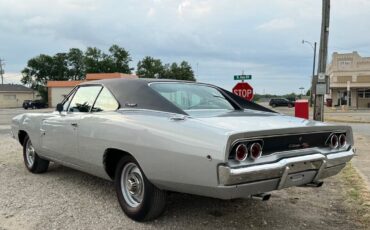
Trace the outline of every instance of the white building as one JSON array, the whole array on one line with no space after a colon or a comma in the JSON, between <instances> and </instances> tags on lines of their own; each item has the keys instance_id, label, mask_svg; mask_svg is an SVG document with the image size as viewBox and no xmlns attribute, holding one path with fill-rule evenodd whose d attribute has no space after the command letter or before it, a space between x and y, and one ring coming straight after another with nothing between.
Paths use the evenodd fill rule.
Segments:
<instances>
[{"instance_id":1,"label":"white building","mask_svg":"<svg viewBox=\"0 0 370 230\"><path fill-rule=\"evenodd\" d=\"M13 108L22 107L23 102L26 100L31 100L35 99L36 96L34 91L33 90L22 85L12 84L0 84L0 108Z\"/></svg>"},{"instance_id":2,"label":"white building","mask_svg":"<svg viewBox=\"0 0 370 230\"><path fill-rule=\"evenodd\" d=\"M370 57L362 57L356 52L339 54L335 51L332 56L332 61L329 65L327 70L330 80L330 96L333 101L331 106L340 106L344 105L353 108L370 108Z\"/></svg>"}]
</instances>

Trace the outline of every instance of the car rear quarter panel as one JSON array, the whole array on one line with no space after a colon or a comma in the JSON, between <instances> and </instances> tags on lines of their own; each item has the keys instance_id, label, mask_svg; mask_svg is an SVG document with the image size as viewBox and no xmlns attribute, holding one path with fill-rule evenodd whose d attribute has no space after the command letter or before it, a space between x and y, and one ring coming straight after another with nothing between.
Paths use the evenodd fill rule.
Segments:
<instances>
[{"instance_id":1,"label":"car rear quarter panel","mask_svg":"<svg viewBox=\"0 0 370 230\"><path fill-rule=\"evenodd\" d=\"M222 130L218 128L209 127L190 118L175 121L170 119L172 114L151 112L145 113L141 112L127 111L122 114L116 113L105 113L88 115L83 118L79 127L79 150L82 155L90 155L88 160L91 167L100 167L102 163L102 153L109 148L116 148L127 152L134 156L140 165L145 174L150 181L159 187L171 190L178 190L184 192L182 185L203 186L215 186L218 184L217 173L217 166L221 163L225 162L225 152L228 135ZM94 155L86 153L99 153Z\"/></svg>"}]
</instances>

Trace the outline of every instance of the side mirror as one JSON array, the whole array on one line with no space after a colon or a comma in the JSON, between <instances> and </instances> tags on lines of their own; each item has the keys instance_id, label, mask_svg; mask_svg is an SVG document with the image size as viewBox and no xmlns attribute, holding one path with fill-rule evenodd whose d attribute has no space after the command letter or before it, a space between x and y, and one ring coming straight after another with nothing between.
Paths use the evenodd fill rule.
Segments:
<instances>
[{"instance_id":1,"label":"side mirror","mask_svg":"<svg viewBox=\"0 0 370 230\"><path fill-rule=\"evenodd\" d=\"M64 104L58 103L56 107L56 109L60 114L62 112L64 108L63 109L64 106L62 105Z\"/></svg>"}]
</instances>

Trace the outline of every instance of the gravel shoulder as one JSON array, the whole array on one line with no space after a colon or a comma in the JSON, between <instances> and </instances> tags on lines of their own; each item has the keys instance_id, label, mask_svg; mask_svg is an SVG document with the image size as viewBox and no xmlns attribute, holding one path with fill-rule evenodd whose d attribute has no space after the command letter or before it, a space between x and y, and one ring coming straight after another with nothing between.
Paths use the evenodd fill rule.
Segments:
<instances>
[{"instance_id":1,"label":"gravel shoulder","mask_svg":"<svg viewBox=\"0 0 370 230\"><path fill-rule=\"evenodd\" d=\"M349 184L343 183L341 175L328 179L322 188L292 188L273 192L270 200L266 202L239 199L230 201L226 201L183 194L171 193L168 198L167 210L162 217L155 221L146 223L137 223L127 218L121 210L118 204L112 183L53 163L47 173L39 175L31 174L24 168L20 145L7 134L0 134L0 229L217 229L351 229L370 229L357 215L357 210L364 209L356 202L349 202L352 198L348 194Z\"/></svg>"}]
</instances>

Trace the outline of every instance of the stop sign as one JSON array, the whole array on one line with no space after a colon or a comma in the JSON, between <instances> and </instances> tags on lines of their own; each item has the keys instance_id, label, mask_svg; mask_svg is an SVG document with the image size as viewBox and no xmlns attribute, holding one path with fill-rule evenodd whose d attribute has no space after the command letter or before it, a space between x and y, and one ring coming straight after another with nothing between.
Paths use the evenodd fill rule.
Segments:
<instances>
[{"instance_id":1,"label":"stop sign","mask_svg":"<svg viewBox=\"0 0 370 230\"><path fill-rule=\"evenodd\" d=\"M250 101L252 100L254 95L253 93L253 89L248 83L242 82L241 83L237 83L232 90L233 93L239 96L244 98L245 99Z\"/></svg>"}]
</instances>

